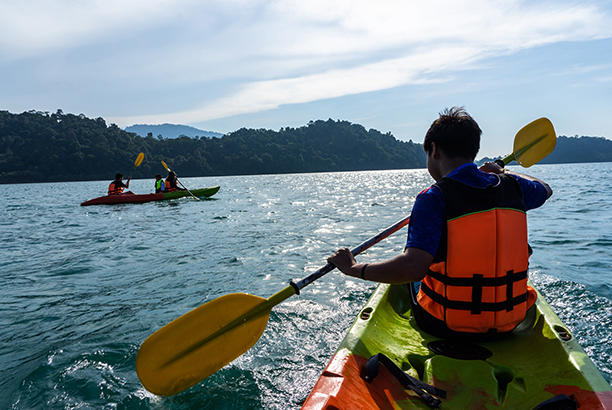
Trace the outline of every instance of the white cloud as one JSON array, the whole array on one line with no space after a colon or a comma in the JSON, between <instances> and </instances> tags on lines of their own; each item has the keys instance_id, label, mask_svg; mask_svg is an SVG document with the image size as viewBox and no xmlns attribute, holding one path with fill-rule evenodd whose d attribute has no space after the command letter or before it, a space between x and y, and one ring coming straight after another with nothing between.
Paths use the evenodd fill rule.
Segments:
<instances>
[{"instance_id":1,"label":"white cloud","mask_svg":"<svg viewBox=\"0 0 612 410\"><path fill-rule=\"evenodd\" d=\"M474 63L493 55L511 53L521 49L540 46L561 41L576 41L611 36L604 16L591 6L526 5L512 1L496 2L480 1L462 2L437 0L417 5L393 0L344 2L286 0L274 3L272 8L278 22L265 29L267 33L281 25L283 35L261 45L267 52L268 61L257 68L263 70L273 64L280 65L274 71L276 78L247 82L237 92L186 112L164 114L166 121L189 123L272 109L284 104L302 103L417 83L435 74L467 69ZM120 123L154 121L156 116L118 119ZM307 70L290 62L294 59L312 67ZM264 30L263 22L252 26Z\"/></svg>"},{"instance_id":2,"label":"white cloud","mask_svg":"<svg viewBox=\"0 0 612 410\"><path fill-rule=\"evenodd\" d=\"M424 53L407 57L359 66L351 69L335 70L301 77L249 83L236 93L212 102L203 107L190 111L163 115L169 122L182 123L191 123L276 108L285 103L304 103L318 100L385 89L405 84L424 82L427 74L445 71L452 67L466 67L476 56L475 50L457 47L458 48L440 48ZM157 116L141 116L112 120L121 124L154 122Z\"/></svg>"},{"instance_id":3,"label":"white cloud","mask_svg":"<svg viewBox=\"0 0 612 410\"><path fill-rule=\"evenodd\" d=\"M60 50L94 43L109 37L115 37L155 24L163 24L163 19L175 17L178 13L175 7L177 0L54 0L10 0L0 3L0 48L5 58L9 57L14 59L27 58L41 54L46 54Z\"/></svg>"},{"instance_id":4,"label":"white cloud","mask_svg":"<svg viewBox=\"0 0 612 410\"><path fill-rule=\"evenodd\" d=\"M131 94L152 87L205 89L211 84L228 83L225 94L210 102L205 95L184 105L194 107L180 112L160 106L154 115L115 117L110 120L122 125L131 122L175 122L190 123L276 108L284 104L295 104L448 78L456 70L472 69L489 57L559 42L582 41L612 37L612 20L609 11L592 2L534 2L515 0L486 1L430 0L426 2L410 2L403 0L364 0L342 1L316 0L78 0L6 0L0 4L0 61L28 59L51 69L41 70L43 80L65 84L74 78L95 83L98 88L126 89ZM103 43L105 54L99 51Z\"/></svg>"}]
</instances>

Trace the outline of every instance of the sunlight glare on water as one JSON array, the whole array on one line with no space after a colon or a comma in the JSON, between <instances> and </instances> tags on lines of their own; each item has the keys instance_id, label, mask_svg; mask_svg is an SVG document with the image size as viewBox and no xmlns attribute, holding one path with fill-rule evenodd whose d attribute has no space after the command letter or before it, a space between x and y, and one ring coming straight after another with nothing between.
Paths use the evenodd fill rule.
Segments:
<instances>
[{"instance_id":1,"label":"sunlight glare on water","mask_svg":"<svg viewBox=\"0 0 612 410\"><path fill-rule=\"evenodd\" d=\"M253 348L208 379L185 392L172 397L159 397L144 391L133 368L139 345L153 332L183 314L214 298L238 291L266 298L323 266L328 256L340 247L354 247L409 214L416 194L433 182L425 169L413 170L181 179L190 188L221 185L221 190L211 199L197 201L187 198L157 203L80 207L82 201L104 194L108 181L25 185L9 189L2 200L0 227L4 256L1 265L0 344L0 408L23 409L109 408L128 409L298 409L376 285L331 272L273 309L265 332ZM611 163L539 166L523 171L549 182L556 193L543 208L529 212L530 240L535 252L531 260L532 280L577 337L608 380L612 380L612 276L611 272L612 226L607 210L612 200L609 179ZM388 258L402 251L408 230L404 229L358 256L359 261L368 262ZM152 192L152 180L133 180L130 187L136 193Z\"/></svg>"}]
</instances>

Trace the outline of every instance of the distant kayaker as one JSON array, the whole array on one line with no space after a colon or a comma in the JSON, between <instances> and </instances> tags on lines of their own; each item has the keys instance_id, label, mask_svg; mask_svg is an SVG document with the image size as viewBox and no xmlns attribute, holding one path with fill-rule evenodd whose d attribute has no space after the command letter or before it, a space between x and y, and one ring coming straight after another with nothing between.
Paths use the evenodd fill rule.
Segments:
<instances>
[{"instance_id":1,"label":"distant kayaker","mask_svg":"<svg viewBox=\"0 0 612 410\"><path fill-rule=\"evenodd\" d=\"M157 174L155 178L156 178L155 185L155 193L160 193L165 192L166 188L165 187L165 183L163 179L162 178L161 174Z\"/></svg>"},{"instance_id":2,"label":"distant kayaker","mask_svg":"<svg viewBox=\"0 0 612 410\"><path fill-rule=\"evenodd\" d=\"M183 188L178 187L177 183L178 181L176 175L173 171L170 171L167 176L165 182L165 188L166 192L173 192L178 190L179 191L186 190Z\"/></svg>"},{"instance_id":3,"label":"distant kayaker","mask_svg":"<svg viewBox=\"0 0 612 410\"><path fill-rule=\"evenodd\" d=\"M109 184L108 191L108 195L122 195L126 194L131 195L134 193L130 191L124 192L124 189L128 189L131 178L128 178L127 183L123 184L123 176L121 173L117 173L114 181Z\"/></svg>"},{"instance_id":4,"label":"distant kayaker","mask_svg":"<svg viewBox=\"0 0 612 410\"><path fill-rule=\"evenodd\" d=\"M412 211L406 247L403 253L391 259L369 264L357 263L348 248L340 249L327 260L345 274L372 281L397 284L411 283L415 318L420 326L429 333L445 338L502 336L509 333L532 311L537 296L535 290L527 285L528 252L526 211L541 206L552 194L551 187L539 179L509 171L490 161L478 168L473 162L479 150L481 131L475 120L462 107L444 110L427 131L423 145L427 158L427 168L436 183L416 196Z\"/></svg>"}]
</instances>

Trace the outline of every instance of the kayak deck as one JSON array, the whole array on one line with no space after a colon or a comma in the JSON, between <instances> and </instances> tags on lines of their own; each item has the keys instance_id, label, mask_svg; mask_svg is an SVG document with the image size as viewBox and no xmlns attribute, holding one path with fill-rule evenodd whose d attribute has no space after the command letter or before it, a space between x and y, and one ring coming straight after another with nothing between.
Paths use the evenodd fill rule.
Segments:
<instances>
[{"instance_id":1,"label":"kayak deck","mask_svg":"<svg viewBox=\"0 0 612 410\"><path fill-rule=\"evenodd\" d=\"M213 187L203 188L191 190L191 194L187 191L179 190L181 191L159 193L143 194L135 194L131 195L127 194L121 195L108 195L92 199L81 203L81 206L112 204L137 203L142 203L156 201L175 199L190 196L192 194L197 197L210 197L219 191L220 186Z\"/></svg>"},{"instance_id":2,"label":"kayak deck","mask_svg":"<svg viewBox=\"0 0 612 410\"><path fill-rule=\"evenodd\" d=\"M538 292L536 322L529 328L514 332L509 339L477 343L494 353L485 360L461 360L434 353L428 347L429 342L441 340L418 329L414 318L407 285L387 285L381 284L364 307L304 404L303 409L349 410L382 409L430 409L423 400L410 390L406 390L384 366L380 366L380 374L368 384L362 377L367 359L382 352L409 375L447 392L447 397L442 400L442 408L457 409L532 409L542 402L560 394L572 396L582 409L612 409L612 393L609 385L576 340Z\"/></svg>"}]
</instances>

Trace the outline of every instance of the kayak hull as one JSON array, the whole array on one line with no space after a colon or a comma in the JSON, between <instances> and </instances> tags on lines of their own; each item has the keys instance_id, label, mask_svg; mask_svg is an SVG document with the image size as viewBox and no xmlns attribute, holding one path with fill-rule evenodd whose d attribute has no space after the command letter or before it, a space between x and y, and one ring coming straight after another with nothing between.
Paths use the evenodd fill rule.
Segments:
<instances>
[{"instance_id":1,"label":"kayak hull","mask_svg":"<svg viewBox=\"0 0 612 410\"><path fill-rule=\"evenodd\" d=\"M81 203L81 206L99 205L108 204L140 203L173 199L189 196L191 196L188 191L177 191L165 193L139 194L108 195L92 199ZM216 187L211 187L192 190L190 192L197 197L210 197L219 191L220 186L214 186Z\"/></svg>"},{"instance_id":2,"label":"kayak hull","mask_svg":"<svg viewBox=\"0 0 612 410\"><path fill-rule=\"evenodd\" d=\"M382 352L408 374L447 393L446 398L442 398L442 408L457 409L532 409L539 404L560 394L571 396L583 409L612 409L612 392L609 385L570 332L539 293L535 323L525 329L515 331L508 339L476 343L493 353L489 358L476 360L462 360L435 353L428 348L429 343L440 339L419 330L414 318L407 285L389 285L381 284L361 312L302 407L307 410L358 409L430 409L423 400L410 390L406 390L387 368L381 365L379 375L369 383L362 379L367 359Z\"/></svg>"}]
</instances>

